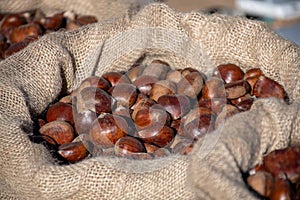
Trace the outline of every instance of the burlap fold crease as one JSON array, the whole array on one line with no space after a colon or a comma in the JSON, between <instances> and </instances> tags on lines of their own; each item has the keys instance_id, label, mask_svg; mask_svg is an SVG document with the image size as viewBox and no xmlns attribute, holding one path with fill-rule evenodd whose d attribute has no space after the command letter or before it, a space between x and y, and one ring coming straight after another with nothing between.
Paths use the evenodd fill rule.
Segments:
<instances>
[{"instance_id":1,"label":"burlap fold crease","mask_svg":"<svg viewBox=\"0 0 300 200\"><path fill-rule=\"evenodd\" d=\"M300 98L299 70L300 62L299 58L300 52L299 47L277 35L261 23L237 17L228 17L217 15L206 15L199 13L178 13L164 4L155 3L147 6L139 12L115 19L87 26L74 31L53 33L43 37L20 52L0 62L0 153L0 199L147 199L256 199L254 195L249 192L241 177L241 172L260 162L263 155L275 149L299 143L299 112L300 106L297 102ZM257 101L249 112L242 113L228 120L224 125L198 142L190 156L175 156L149 161L138 161L125 159L96 157L79 163L67 166L58 166L42 145L32 143L27 135L32 133L32 118L40 113L61 94L72 90L85 78L94 74L99 75L110 70L126 70L141 57L146 55L145 64L156 58L167 60L173 68L193 67L209 74L217 64L232 62L239 65L244 69L252 67L260 67L265 74L281 83L286 89L292 103L288 106L275 99Z\"/></svg>"}]
</instances>

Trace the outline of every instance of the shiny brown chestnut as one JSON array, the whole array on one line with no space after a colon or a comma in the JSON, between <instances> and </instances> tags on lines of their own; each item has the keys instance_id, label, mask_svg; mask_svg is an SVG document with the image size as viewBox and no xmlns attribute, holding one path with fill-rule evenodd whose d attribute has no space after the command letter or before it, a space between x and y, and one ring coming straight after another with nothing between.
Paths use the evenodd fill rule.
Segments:
<instances>
[{"instance_id":1,"label":"shiny brown chestnut","mask_svg":"<svg viewBox=\"0 0 300 200\"><path fill-rule=\"evenodd\" d=\"M142 75L138 77L133 83L133 85L135 85L137 87L140 92L141 93L148 96L150 95L150 92L154 83L158 82L160 80L156 77L151 75Z\"/></svg>"},{"instance_id":2,"label":"shiny brown chestnut","mask_svg":"<svg viewBox=\"0 0 300 200\"><path fill-rule=\"evenodd\" d=\"M168 72L165 79L169 81L171 81L177 84L178 84L181 79L182 79L183 75L181 74L181 70L179 69L175 69L168 71Z\"/></svg>"},{"instance_id":3,"label":"shiny brown chestnut","mask_svg":"<svg viewBox=\"0 0 300 200\"><path fill-rule=\"evenodd\" d=\"M145 67L142 74L145 75L149 75L157 77L160 80L165 79L167 72L171 69L168 63L164 62L160 60L153 60L149 65Z\"/></svg>"},{"instance_id":4,"label":"shiny brown chestnut","mask_svg":"<svg viewBox=\"0 0 300 200\"><path fill-rule=\"evenodd\" d=\"M157 101L171 116L173 120L176 120L182 117L189 112L191 108L191 104L190 100L187 96L183 95L163 95L159 97Z\"/></svg>"},{"instance_id":5,"label":"shiny brown chestnut","mask_svg":"<svg viewBox=\"0 0 300 200\"><path fill-rule=\"evenodd\" d=\"M250 86L247 81L243 80L238 80L240 81L236 81L225 84L225 90L227 99L235 99L243 96L250 91Z\"/></svg>"},{"instance_id":6,"label":"shiny brown chestnut","mask_svg":"<svg viewBox=\"0 0 300 200\"><path fill-rule=\"evenodd\" d=\"M258 77L263 75L263 71L262 73L261 69L257 68L252 68L248 70L245 72L243 79L244 77L244 81L245 80L251 77Z\"/></svg>"},{"instance_id":7,"label":"shiny brown chestnut","mask_svg":"<svg viewBox=\"0 0 300 200\"><path fill-rule=\"evenodd\" d=\"M202 98L205 99L213 99L217 98L219 99L223 98L226 99L226 95L224 82L220 79L216 77L210 77L205 83L202 89Z\"/></svg>"},{"instance_id":8,"label":"shiny brown chestnut","mask_svg":"<svg viewBox=\"0 0 300 200\"><path fill-rule=\"evenodd\" d=\"M291 185L287 179L284 175L280 176L275 177L274 184L272 191L269 197L270 200L290 200L294 199Z\"/></svg>"},{"instance_id":9,"label":"shiny brown chestnut","mask_svg":"<svg viewBox=\"0 0 300 200\"><path fill-rule=\"evenodd\" d=\"M102 75L101 77L107 80L112 85L110 86L114 86L119 83L131 83L131 82L128 77L120 72L114 72L110 71L112 72L107 72L103 74Z\"/></svg>"},{"instance_id":10,"label":"shiny brown chestnut","mask_svg":"<svg viewBox=\"0 0 300 200\"><path fill-rule=\"evenodd\" d=\"M258 98L268 98L273 97L283 99L285 99L287 95L282 85L281 85L277 82L276 81L264 76L260 76L254 86L253 91L253 95L257 97Z\"/></svg>"},{"instance_id":11,"label":"shiny brown chestnut","mask_svg":"<svg viewBox=\"0 0 300 200\"><path fill-rule=\"evenodd\" d=\"M18 13L16 14L9 14L5 16L1 24L1 25L0 29L2 33L7 30L10 29L12 29L19 26L27 23L26 18ZM7 36L6 34L5 36Z\"/></svg>"},{"instance_id":12,"label":"shiny brown chestnut","mask_svg":"<svg viewBox=\"0 0 300 200\"><path fill-rule=\"evenodd\" d=\"M168 94L175 94L176 92L176 84L173 82L165 80L161 80L155 83L154 83L150 91L150 98L156 101L157 101L160 96Z\"/></svg>"},{"instance_id":13,"label":"shiny brown chestnut","mask_svg":"<svg viewBox=\"0 0 300 200\"><path fill-rule=\"evenodd\" d=\"M109 89L109 93L115 98L117 102L117 106L120 106L131 107L135 102L138 94L136 86L126 83L119 83Z\"/></svg>"},{"instance_id":14,"label":"shiny brown chestnut","mask_svg":"<svg viewBox=\"0 0 300 200\"><path fill-rule=\"evenodd\" d=\"M80 161L87 157L88 156L88 152L83 142L79 141L77 142L72 142L63 144L59 146L58 150L58 154L59 154L69 162L71 163L75 163Z\"/></svg>"},{"instance_id":15,"label":"shiny brown chestnut","mask_svg":"<svg viewBox=\"0 0 300 200\"><path fill-rule=\"evenodd\" d=\"M204 82L204 81L200 73L198 71L196 72L191 72L186 75L178 82L177 87L177 93L179 94L188 96L192 98L196 98L200 92L203 86Z\"/></svg>"},{"instance_id":16,"label":"shiny brown chestnut","mask_svg":"<svg viewBox=\"0 0 300 200\"><path fill-rule=\"evenodd\" d=\"M103 113L94 121L89 131L89 135L93 143L102 148L106 148L113 147L117 140L125 136L128 132L128 126L127 122L124 118L120 116L107 113Z\"/></svg>"},{"instance_id":17,"label":"shiny brown chestnut","mask_svg":"<svg viewBox=\"0 0 300 200\"><path fill-rule=\"evenodd\" d=\"M134 118L135 120L136 114L139 110L145 109L148 109L154 105L157 104L154 100L150 99L147 97L141 94L138 94L138 96L136 102L131 108L133 111L131 115L133 120Z\"/></svg>"},{"instance_id":18,"label":"shiny brown chestnut","mask_svg":"<svg viewBox=\"0 0 300 200\"><path fill-rule=\"evenodd\" d=\"M73 125L74 125L73 110L74 109L73 106L67 103L59 102L56 103L50 106L46 113L46 118L47 122L58 121L56 120L66 121Z\"/></svg>"},{"instance_id":19,"label":"shiny brown chestnut","mask_svg":"<svg viewBox=\"0 0 300 200\"><path fill-rule=\"evenodd\" d=\"M213 115L205 114L206 115L201 115L191 121L187 123L184 123L183 132L184 136L190 138L194 140L198 140L201 137L208 133L209 133L214 130L215 126L215 119Z\"/></svg>"},{"instance_id":20,"label":"shiny brown chestnut","mask_svg":"<svg viewBox=\"0 0 300 200\"><path fill-rule=\"evenodd\" d=\"M39 20L40 23L44 28L48 30L52 30L56 31L64 27L66 23L66 19L64 15L64 13L58 13L51 16L45 17Z\"/></svg>"},{"instance_id":21,"label":"shiny brown chestnut","mask_svg":"<svg viewBox=\"0 0 300 200\"><path fill-rule=\"evenodd\" d=\"M45 140L51 144L62 144L70 142L74 139L74 131L72 126L68 123L64 121L54 121L47 123L40 128L39 131L42 135L46 136L45 139Z\"/></svg>"},{"instance_id":22,"label":"shiny brown chestnut","mask_svg":"<svg viewBox=\"0 0 300 200\"><path fill-rule=\"evenodd\" d=\"M135 123L135 125L138 130L147 128L148 127L155 125L158 126L169 126L171 123L171 118L168 112L161 106L157 104L147 109L142 109L138 111L133 119Z\"/></svg>"},{"instance_id":23,"label":"shiny brown chestnut","mask_svg":"<svg viewBox=\"0 0 300 200\"><path fill-rule=\"evenodd\" d=\"M167 126L160 126L154 125L150 127L148 127L137 132L137 136L142 140L147 143L153 144L160 147L164 147L171 143L175 135L173 129Z\"/></svg>"},{"instance_id":24,"label":"shiny brown chestnut","mask_svg":"<svg viewBox=\"0 0 300 200\"><path fill-rule=\"evenodd\" d=\"M119 156L131 156L131 154L136 153L146 153L146 149L142 143L137 139L133 137L127 136L120 138L115 144L115 154Z\"/></svg>"},{"instance_id":25,"label":"shiny brown chestnut","mask_svg":"<svg viewBox=\"0 0 300 200\"><path fill-rule=\"evenodd\" d=\"M82 81L78 89L77 90L78 93L80 93L80 91L87 87L94 87L105 90L105 91L109 91L108 90L111 86L109 82L105 79L101 77L95 76L91 76L87 78Z\"/></svg>"},{"instance_id":26,"label":"shiny brown chestnut","mask_svg":"<svg viewBox=\"0 0 300 200\"><path fill-rule=\"evenodd\" d=\"M15 43L10 45L4 52L4 53L3 57L6 58L10 56L15 53L20 51L26 47L32 42L37 40L39 38L35 36L29 36L27 37L22 41L17 43Z\"/></svg>"},{"instance_id":27,"label":"shiny brown chestnut","mask_svg":"<svg viewBox=\"0 0 300 200\"><path fill-rule=\"evenodd\" d=\"M286 174L287 178L293 183L296 183L300 181L300 163L299 159L300 155L300 147L289 147L280 150L276 150L270 153L266 156L264 158L264 164L266 171L270 172L274 177L278 176L280 174Z\"/></svg>"},{"instance_id":28,"label":"shiny brown chestnut","mask_svg":"<svg viewBox=\"0 0 300 200\"><path fill-rule=\"evenodd\" d=\"M78 135L79 134L85 134L89 133L89 130L92 124L97 118L97 114L91 110L83 110L82 112L78 113L79 112L74 112L75 129Z\"/></svg>"},{"instance_id":29,"label":"shiny brown chestnut","mask_svg":"<svg viewBox=\"0 0 300 200\"><path fill-rule=\"evenodd\" d=\"M234 82L235 81L242 80L244 76L244 72L242 71L240 67L234 64L228 63L230 64L224 64L217 66L218 67L214 70L213 75L219 77L226 83Z\"/></svg>"},{"instance_id":30,"label":"shiny brown chestnut","mask_svg":"<svg viewBox=\"0 0 300 200\"><path fill-rule=\"evenodd\" d=\"M25 40L26 37L30 36L37 37L41 35L42 35L42 30L39 24L33 23L31 24L27 24L19 26L13 29L9 37L9 39L11 42L12 43L17 43L22 41Z\"/></svg>"},{"instance_id":31,"label":"shiny brown chestnut","mask_svg":"<svg viewBox=\"0 0 300 200\"><path fill-rule=\"evenodd\" d=\"M94 87L88 87L83 89L80 93L81 94L77 94L77 110L80 114L83 110L91 110L97 113L98 114L111 112L115 107L116 105L116 100L112 97L105 91L101 89Z\"/></svg>"}]
</instances>

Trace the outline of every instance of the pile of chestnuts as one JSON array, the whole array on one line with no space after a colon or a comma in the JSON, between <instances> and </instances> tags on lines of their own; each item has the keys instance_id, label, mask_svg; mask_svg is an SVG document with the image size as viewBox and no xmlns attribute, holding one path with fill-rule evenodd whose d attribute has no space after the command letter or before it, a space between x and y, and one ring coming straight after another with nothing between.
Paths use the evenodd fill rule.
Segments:
<instances>
[{"instance_id":1,"label":"pile of chestnuts","mask_svg":"<svg viewBox=\"0 0 300 200\"><path fill-rule=\"evenodd\" d=\"M155 60L148 65L137 64L133 66L126 72L119 72L113 71L104 73L100 76L91 76L82 81L79 87L70 94L63 97L57 102L52 104L38 120L38 135L42 136L47 143L55 146L59 156L71 163L79 161L90 156L117 156L138 159L148 159L177 154L185 155L191 151L195 142L201 137L213 131L217 127L222 125L227 118L237 113L249 110L254 101L258 98L264 98L273 97L282 99L288 102L287 94L280 84L264 75L260 69L254 68L245 72L239 67L233 64L219 65L210 77L208 77L194 68L172 69L166 62Z\"/></svg>"},{"instance_id":2,"label":"pile of chestnuts","mask_svg":"<svg viewBox=\"0 0 300 200\"><path fill-rule=\"evenodd\" d=\"M13 54L23 49L30 43L36 40L41 36L48 33L55 31L62 30L73 30L88 24L97 22L97 18L95 16L85 15L79 15L71 11L62 12L55 14L51 16L47 16L40 10L36 9L36 10L27 11L18 13L6 13L0 14L0 60L4 59Z\"/></svg>"},{"instance_id":3,"label":"pile of chestnuts","mask_svg":"<svg viewBox=\"0 0 300 200\"><path fill-rule=\"evenodd\" d=\"M288 147L284 149L274 151L265 156L261 165L258 165L249 171L246 180L251 189L255 191L259 196L263 198L267 198L271 200L292 200L290 199L299 200L300 198L300 146L294 146L292 147Z\"/></svg>"}]
</instances>

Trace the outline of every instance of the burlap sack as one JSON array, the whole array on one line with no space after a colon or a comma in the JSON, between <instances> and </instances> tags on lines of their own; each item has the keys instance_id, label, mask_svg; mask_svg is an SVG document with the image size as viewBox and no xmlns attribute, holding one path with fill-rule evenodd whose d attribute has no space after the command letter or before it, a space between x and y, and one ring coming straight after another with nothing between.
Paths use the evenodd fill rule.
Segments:
<instances>
[{"instance_id":1,"label":"burlap sack","mask_svg":"<svg viewBox=\"0 0 300 200\"><path fill-rule=\"evenodd\" d=\"M155 0L83 0L50 0L52 1L46 0L0 0L0 13L21 12L36 9L41 9L48 17L59 12L71 10L78 14L83 14L96 16L100 21L113 18L121 16L128 11L134 12L138 10L142 7L154 1Z\"/></svg>"},{"instance_id":2,"label":"burlap sack","mask_svg":"<svg viewBox=\"0 0 300 200\"><path fill-rule=\"evenodd\" d=\"M90 25L74 31L53 33L43 37L23 50L0 63L0 153L0 187L1 199L212 199L253 199L257 198L246 187L241 174L262 160L263 155L275 149L298 143L300 137L299 116L300 106L297 102L300 98L299 82L300 50L296 45L283 39L267 28L264 24L242 18L228 17L216 15L204 15L200 13L177 13L164 4L154 4L146 7L136 14L130 15L111 21ZM246 69L250 67L260 67L265 74L284 85L293 103L289 106L275 99L261 100L256 102L250 111L234 116L218 129L200 140L189 157L176 155L155 160L132 160L117 158L97 157L67 166L58 166L43 145L34 144L29 140L27 135L32 133L33 127L31 118L41 113L50 102L54 101L59 94L74 89L84 78L93 74L100 75L106 71L117 70L126 70L143 55L147 56L146 63L155 58L165 59L174 67L194 67L208 74L218 64L231 62L239 65Z\"/></svg>"}]
</instances>

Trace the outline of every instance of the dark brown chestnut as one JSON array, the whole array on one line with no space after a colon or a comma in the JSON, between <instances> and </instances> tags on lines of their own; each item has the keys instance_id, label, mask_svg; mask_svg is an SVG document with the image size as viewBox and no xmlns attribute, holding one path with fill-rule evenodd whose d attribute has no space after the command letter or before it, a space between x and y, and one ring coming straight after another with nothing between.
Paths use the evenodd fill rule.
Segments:
<instances>
[{"instance_id":1,"label":"dark brown chestnut","mask_svg":"<svg viewBox=\"0 0 300 200\"><path fill-rule=\"evenodd\" d=\"M277 176L274 181L274 185L271 193L269 197L270 200L290 200L294 199L291 185L287 179L283 174L282 178L281 176Z\"/></svg>"},{"instance_id":2,"label":"dark brown chestnut","mask_svg":"<svg viewBox=\"0 0 300 200\"><path fill-rule=\"evenodd\" d=\"M78 113L79 112L74 112L75 129L76 129L77 134L85 134L89 133L89 130L92 124L97 118L97 114L94 112L90 110L83 110L82 112Z\"/></svg>"},{"instance_id":3,"label":"dark brown chestnut","mask_svg":"<svg viewBox=\"0 0 300 200\"><path fill-rule=\"evenodd\" d=\"M173 82L165 80L161 80L157 82L153 84L153 85L150 92L150 98L156 101L157 101L160 96L168 94L175 94L176 92L176 84Z\"/></svg>"},{"instance_id":4,"label":"dark brown chestnut","mask_svg":"<svg viewBox=\"0 0 300 200\"><path fill-rule=\"evenodd\" d=\"M258 77L264 74L263 73L261 70L262 69L256 68L252 68L246 71L243 78L245 79L243 80L245 80L251 77Z\"/></svg>"},{"instance_id":5,"label":"dark brown chestnut","mask_svg":"<svg viewBox=\"0 0 300 200\"><path fill-rule=\"evenodd\" d=\"M145 142L148 143L156 145L160 147L164 147L168 145L173 140L174 136L174 130L167 126L160 126L154 125L150 127L148 127L137 132L137 136Z\"/></svg>"},{"instance_id":6,"label":"dark brown chestnut","mask_svg":"<svg viewBox=\"0 0 300 200\"><path fill-rule=\"evenodd\" d=\"M56 120L66 121L73 125L74 125L73 110L73 106L69 104L61 102L58 102L50 106L46 113L46 118L47 122L58 121Z\"/></svg>"},{"instance_id":7,"label":"dark brown chestnut","mask_svg":"<svg viewBox=\"0 0 300 200\"><path fill-rule=\"evenodd\" d=\"M81 26L88 25L86 24L96 23L98 21L96 17L91 15L80 15L82 16L78 16L76 19L76 22Z\"/></svg>"},{"instance_id":8,"label":"dark brown chestnut","mask_svg":"<svg viewBox=\"0 0 300 200\"><path fill-rule=\"evenodd\" d=\"M241 80L237 81L236 81L225 84L225 90L227 99L235 99L243 96L250 91L250 86L247 81Z\"/></svg>"},{"instance_id":9,"label":"dark brown chestnut","mask_svg":"<svg viewBox=\"0 0 300 200\"><path fill-rule=\"evenodd\" d=\"M64 27L66 23L66 19L64 15L64 13L58 13L51 16L42 18L39 22L44 28L48 30L52 30L56 31Z\"/></svg>"},{"instance_id":10,"label":"dark brown chestnut","mask_svg":"<svg viewBox=\"0 0 300 200\"><path fill-rule=\"evenodd\" d=\"M111 86L115 86L116 84L123 83L131 83L131 82L128 77L124 74L123 74L120 72L107 72L103 74L102 75L101 77L107 80L108 80L111 85Z\"/></svg>"},{"instance_id":11,"label":"dark brown chestnut","mask_svg":"<svg viewBox=\"0 0 300 200\"><path fill-rule=\"evenodd\" d=\"M234 82L235 81L242 80L244 76L244 72L242 71L240 67L234 64L228 63L230 64L224 64L220 65L214 70L213 75L219 77L226 83Z\"/></svg>"},{"instance_id":12,"label":"dark brown chestnut","mask_svg":"<svg viewBox=\"0 0 300 200\"><path fill-rule=\"evenodd\" d=\"M157 104L147 109L142 109L137 112L134 119L133 119L138 130L147 128L148 127L155 125L158 126L165 126L163 125L169 126L171 123L171 118L169 114L166 110L163 109L163 107Z\"/></svg>"},{"instance_id":13,"label":"dark brown chestnut","mask_svg":"<svg viewBox=\"0 0 300 200\"><path fill-rule=\"evenodd\" d=\"M160 80L165 79L167 72L171 69L169 65L167 63L160 60L153 60L149 65L145 67L142 74L145 75L149 75L157 77Z\"/></svg>"},{"instance_id":14,"label":"dark brown chestnut","mask_svg":"<svg viewBox=\"0 0 300 200\"><path fill-rule=\"evenodd\" d=\"M253 95L257 97L258 98L268 98L273 97L283 99L285 99L287 95L282 85L281 85L277 82L276 81L264 76L260 76L254 86L253 91Z\"/></svg>"},{"instance_id":15,"label":"dark brown chestnut","mask_svg":"<svg viewBox=\"0 0 300 200\"><path fill-rule=\"evenodd\" d=\"M109 89L109 93L115 98L117 102L117 106L121 106L130 107L135 103L138 93L137 94L137 89L134 85L126 83L120 83L114 86Z\"/></svg>"},{"instance_id":16,"label":"dark brown chestnut","mask_svg":"<svg viewBox=\"0 0 300 200\"><path fill-rule=\"evenodd\" d=\"M177 87L177 93L179 94L188 96L192 98L196 98L200 92L203 86L204 82L204 81L200 73L198 71L196 72L191 72L186 75L178 82Z\"/></svg>"},{"instance_id":17,"label":"dark brown chestnut","mask_svg":"<svg viewBox=\"0 0 300 200\"><path fill-rule=\"evenodd\" d=\"M51 144L62 144L70 142L74 139L74 131L72 126L68 123L64 121L54 121L47 123L40 128L39 131L42 135L46 136L45 139L45 140Z\"/></svg>"},{"instance_id":18,"label":"dark brown chestnut","mask_svg":"<svg viewBox=\"0 0 300 200\"><path fill-rule=\"evenodd\" d=\"M220 79L215 77L211 77L213 78L208 79L205 83L202 89L202 98L205 99L213 99L218 98L218 99L222 98L226 99L226 95L224 82Z\"/></svg>"},{"instance_id":19,"label":"dark brown chestnut","mask_svg":"<svg viewBox=\"0 0 300 200\"><path fill-rule=\"evenodd\" d=\"M75 163L80 161L87 157L88 156L88 152L83 142L79 141L80 142L73 142L67 143L60 145L58 149L58 153L69 162L71 163Z\"/></svg>"},{"instance_id":20,"label":"dark brown chestnut","mask_svg":"<svg viewBox=\"0 0 300 200\"><path fill-rule=\"evenodd\" d=\"M159 79L157 77L148 75L141 75L143 76L139 76L133 83L139 90L142 94L149 96L150 94L150 92L154 83L156 83Z\"/></svg>"},{"instance_id":21,"label":"dark brown chestnut","mask_svg":"<svg viewBox=\"0 0 300 200\"><path fill-rule=\"evenodd\" d=\"M159 97L157 101L160 105L162 105L165 110L169 112L172 117L172 119L176 120L182 117L190 111L191 107L190 99L187 96L183 95L163 95Z\"/></svg>"},{"instance_id":22,"label":"dark brown chestnut","mask_svg":"<svg viewBox=\"0 0 300 200\"><path fill-rule=\"evenodd\" d=\"M111 112L115 107L116 105L116 100L112 97L105 91L101 89L94 87L87 87L82 90L76 97L77 97L77 110L80 114L83 110L91 110L97 113L98 114Z\"/></svg>"},{"instance_id":23,"label":"dark brown chestnut","mask_svg":"<svg viewBox=\"0 0 300 200\"><path fill-rule=\"evenodd\" d=\"M134 153L146 153L146 149L142 143L137 139L133 137L127 136L120 138L115 144L115 154L119 156L130 156Z\"/></svg>"},{"instance_id":24,"label":"dark brown chestnut","mask_svg":"<svg viewBox=\"0 0 300 200\"><path fill-rule=\"evenodd\" d=\"M127 122L124 118L120 116L107 113L103 113L94 121L90 129L89 134L90 137L93 143L97 145L102 148L106 148L113 147L117 140L125 136L128 132L128 126Z\"/></svg>"},{"instance_id":25,"label":"dark brown chestnut","mask_svg":"<svg viewBox=\"0 0 300 200\"><path fill-rule=\"evenodd\" d=\"M37 37L41 35L42 35L42 30L40 26L40 25L33 23L31 24L27 24L19 26L13 29L10 35L9 40L13 43L17 43L22 41L25 40L26 37L30 36Z\"/></svg>"}]
</instances>

